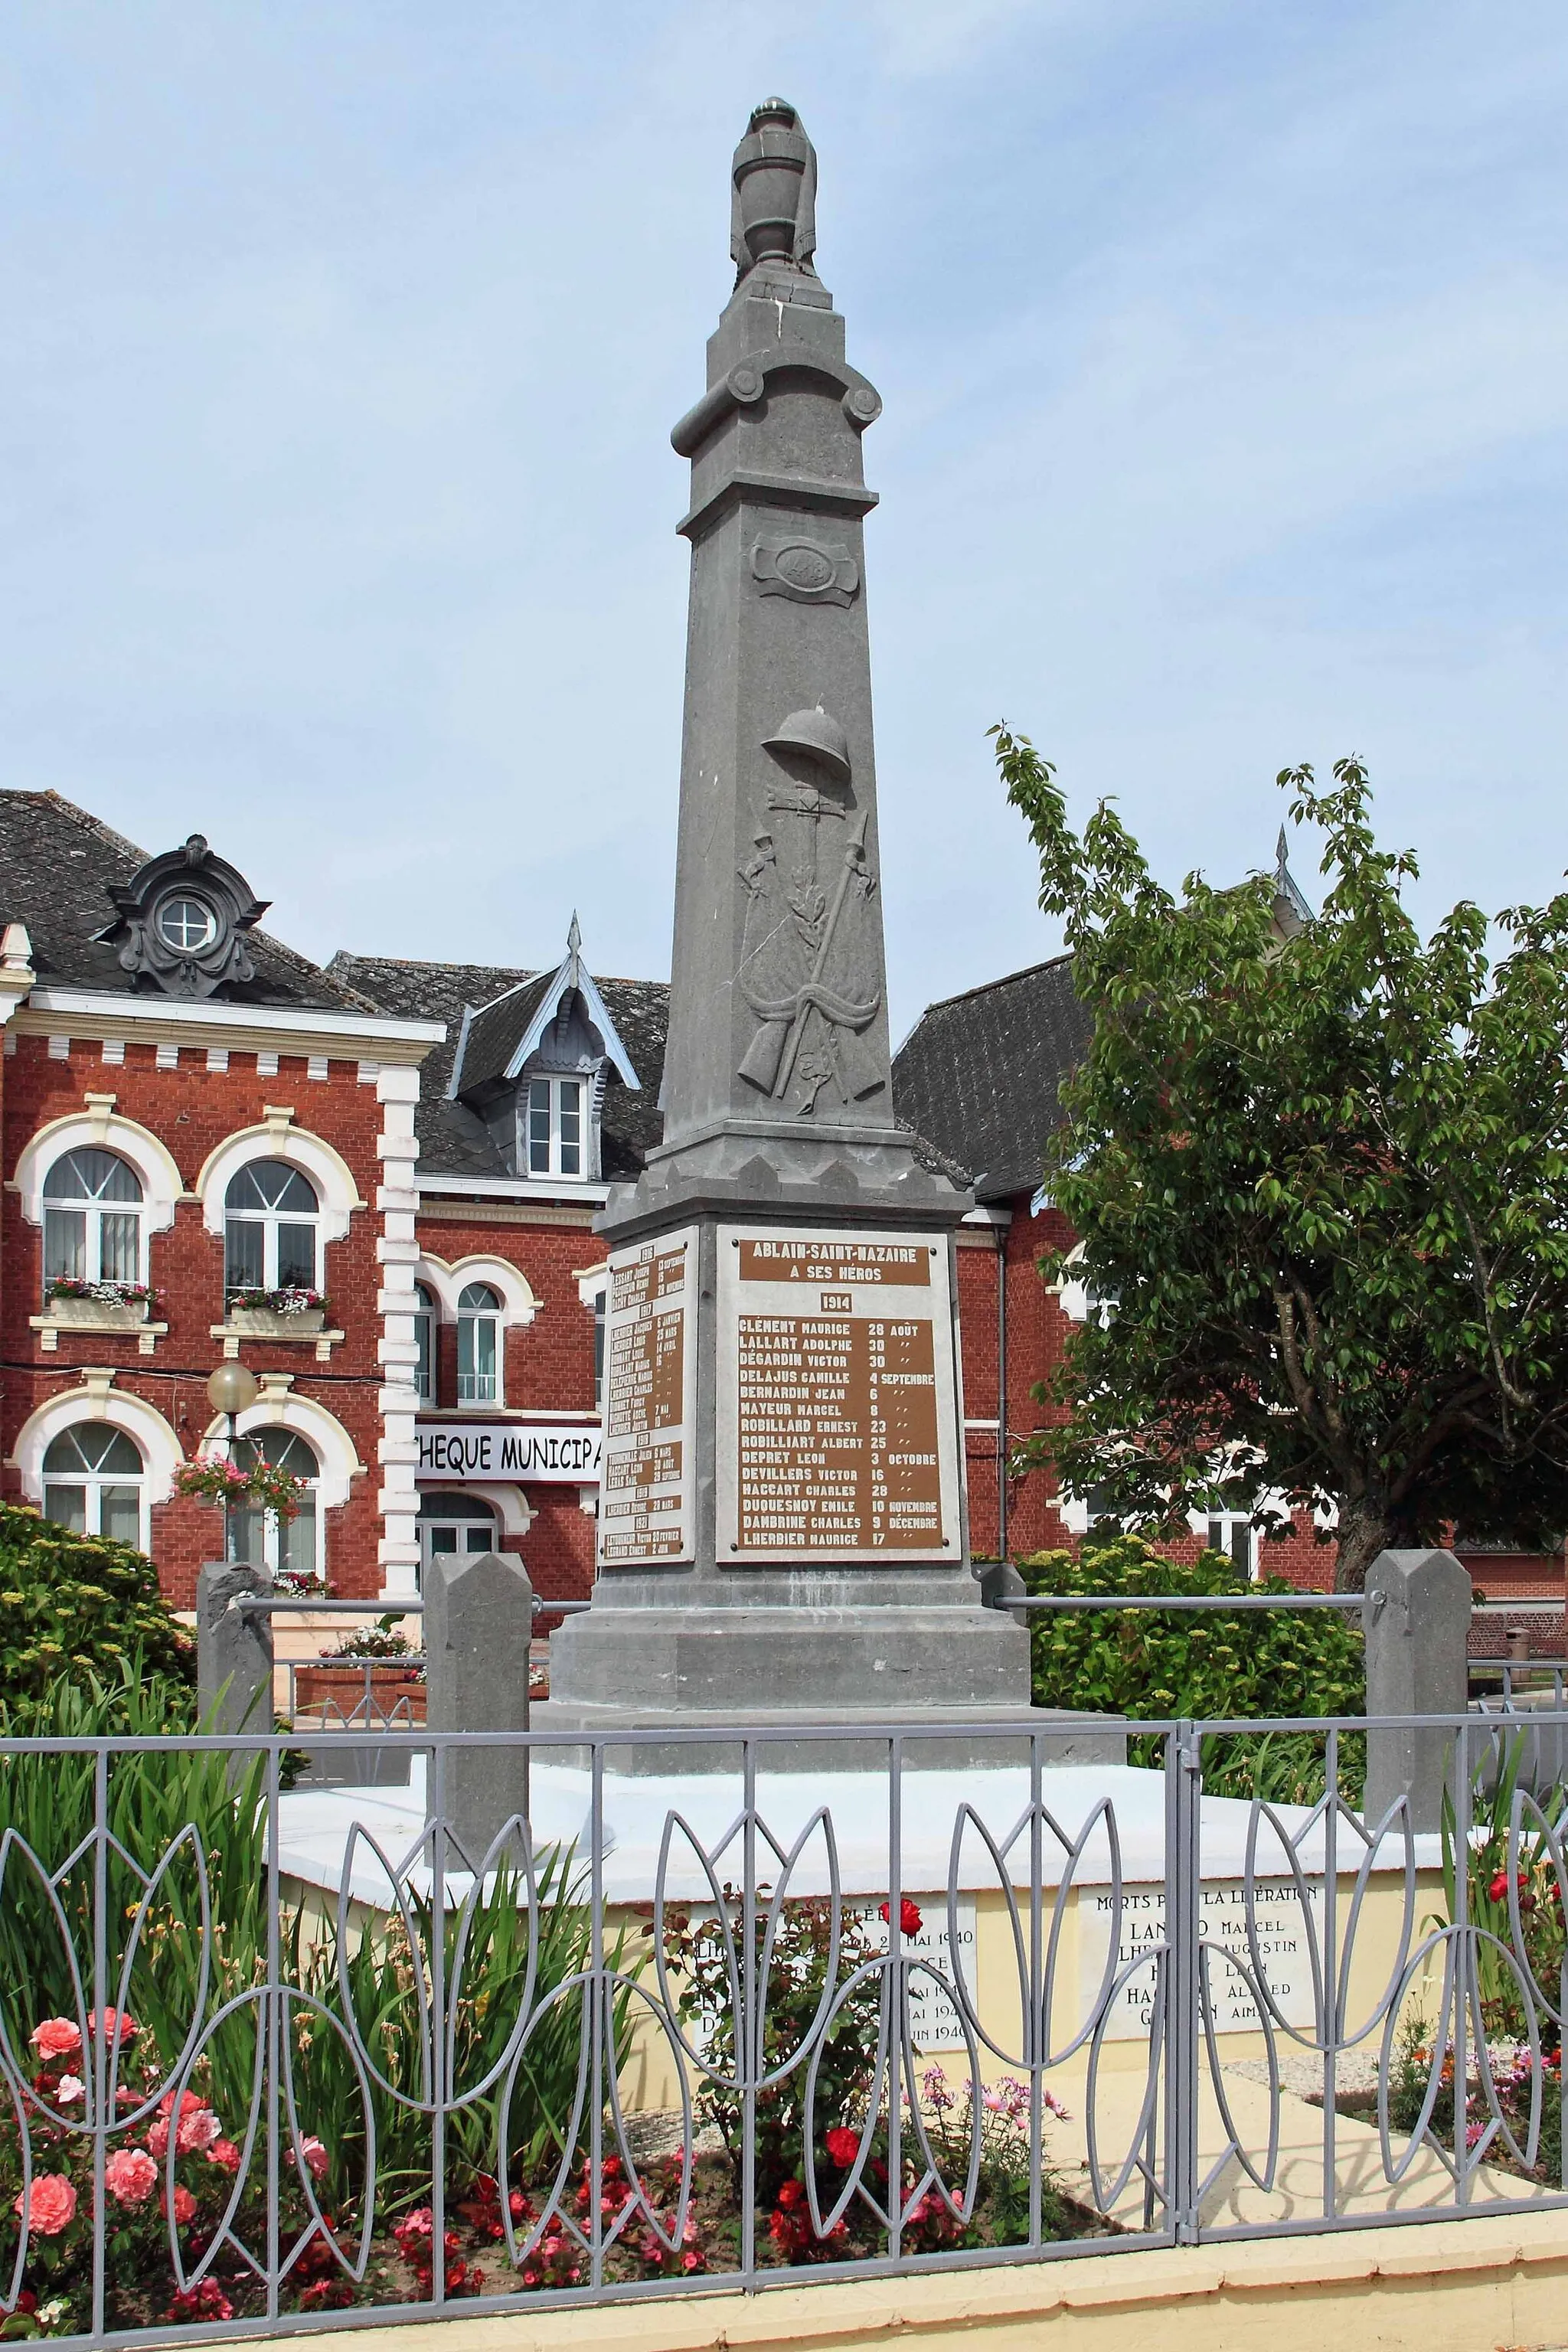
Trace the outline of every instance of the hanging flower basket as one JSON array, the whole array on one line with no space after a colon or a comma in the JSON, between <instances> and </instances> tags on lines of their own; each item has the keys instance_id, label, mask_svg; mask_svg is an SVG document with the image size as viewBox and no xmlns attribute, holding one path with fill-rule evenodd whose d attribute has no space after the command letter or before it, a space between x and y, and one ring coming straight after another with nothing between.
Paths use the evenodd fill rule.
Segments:
<instances>
[{"instance_id":1,"label":"hanging flower basket","mask_svg":"<svg viewBox=\"0 0 1568 2352\"><path fill-rule=\"evenodd\" d=\"M223 1455L198 1455L182 1465L174 1476L174 1491L181 1496L231 1507L258 1507L282 1522L299 1516L306 1483L275 1464L258 1460L247 1468Z\"/></svg>"}]
</instances>

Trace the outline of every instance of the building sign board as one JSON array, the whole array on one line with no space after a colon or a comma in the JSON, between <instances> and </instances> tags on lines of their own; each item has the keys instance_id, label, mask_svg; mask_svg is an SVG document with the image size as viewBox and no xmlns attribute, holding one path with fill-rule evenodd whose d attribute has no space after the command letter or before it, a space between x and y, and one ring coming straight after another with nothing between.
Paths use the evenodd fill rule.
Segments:
<instances>
[{"instance_id":1,"label":"building sign board","mask_svg":"<svg viewBox=\"0 0 1568 2352\"><path fill-rule=\"evenodd\" d=\"M947 1242L932 1234L752 1229L719 1234L717 1492L719 1559L737 1562L809 1557L842 1562L952 1560L961 1555L960 1496L953 1337Z\"/></svg>"},{"instance_id":2,"label":"building sign board","mask_svg":"<svg viewBox=\"0 0 1568 2352\"><path fill-rule=\"evenodd\" d=\"M696 1350L693 1322L698 1256L697 1230L694 1226L612 1253L605 1317L604 1381L605 1461L598 1523L598 1562L601 1569L646 1563L689 1561L694 1556L695 1532L693 1517Z\"/></svg>"},{"instance_id":3,"label":"building sign board","mask_svg":"<svg viewBox=\"0 0 1568 2352\"><path fill-rule=\"evenodd\" d=\"M602 1433L593 1423L493 1423L440 1422L420 1418L416 1424L419 1451L416 1478L419 1484L506 1482L595 1484L600 1476Z\"/></svg>"}]
</instances>

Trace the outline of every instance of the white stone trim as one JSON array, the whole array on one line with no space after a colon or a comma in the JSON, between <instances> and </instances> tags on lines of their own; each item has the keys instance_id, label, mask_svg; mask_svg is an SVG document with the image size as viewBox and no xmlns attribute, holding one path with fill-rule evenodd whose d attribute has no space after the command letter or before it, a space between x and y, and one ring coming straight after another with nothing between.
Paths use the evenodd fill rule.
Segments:
<instances>
[{"instance_id":1,"label":"white stone trim","mask_svg":"<svg viewBox=\"0 0 1568 2352\"><path fill-rule=\"evenodd\" d=\"M32 1412L17 1433L11 1465L20 1470L25 1496L36 1505L41 1505L43 1490L42 1465L46 1451L56 1436L75 1423L102 1421L121 1429L137 1444L145 1465L142 1496L149 1508L169 1499L174 1477L184 1456L177 1434L155 1406L133 1392L113 1387L114 1372L85 1368L79 1387L58 1391Z\"/></svg>"},{"instance_id":2,"label":"white stone trim","mask_svg":"<svg viewBox=\"0 0 1568 2352\"><path fill-rule=\"evenodd\" d=\"M444 1484L420 1490L421 1494L445 1495L469 1494L493 1507L499 1513L503 1535L517 1540L525 1538L537 1515L521 1486L515 1484L492 1484L468 1479L461 1486Z\"/></svg>"},{"instance_id":3,"label":"white stone trim","mask_svg":"<svg viewBox=\"0 0 1568 2352\"><path fill-rule=\"evenodd\" d=\"M591 1311L595 1308L600 1297L608 1291L611 1275L608 1256L599 1264L592 1268L574 1270L574 1276L582 1305Z\"/></svg>"},{"instance_id":4,"label":"white stone trim","mask_svg":"<svg viewBox=\"0 0 1568 2352\"><path fill-rule=\"evenodd\" d=\"M422 1199L459 1198L492 1199L531 1202L553 1201L580 1202L602 1206L607 1202L610 1187L605 1182L581 1182L557 1177L482 1178L445 1174L431 1170L421 1177L419 1187Z\"/></svg>"},{"instance_id":5,"label":"white stone trim","mask_svg":"<svg viewBox=\"0 0 1568 2352\"><path fill-rule=\"evenodd\" d=\"M416 1590L419 1563L416 1416L419 1402L413 1387L418 1354L415 1338L415 1279L419 1253L416 1234L416 1193L415 1176L418 1148L413 1121L421 1087L416 1067L383 1064L374 1075L383 1121L377 1146L382 1175L376 1196L382 1228L376 1246L382 1279L378 1303L383 1322L378 1351L384 1382L378 1392L381 1531L377 1552L384 1598L411 1597Z\"/></svg>"},{"instance_id":6,"label":"white stone trim","mask_svg":"<svg viewBox=\"0 0 1568 2352\"><path fill-rule=\"evenodd\" d=\"M505 1256L474 1252L450 1263L426 1250L419 1254L414 1275L437 1297L443 1323L456 1323L458 1297L464 1287L475 1282L487 1282L500 1294L505 1328L525 1327L534 1319L542 1304L521 1270Z\"/></svg>"},{"instance_id":7,"label":"white stone trim","mask_svg":"<svg viewBox=\"0 0 1568 2352\"><path fill-rule=\"evenodd\" d=\"M145 1127L115 1112L113 1095L88 1095L82 1110L46 1123L22 1148L9 1188L19 1193L23 1218L35 1226L42 1225L44 1212L42 1186L51 1167L68 1151L85 1146L116 1152L134 1169L142 1184L143 1234L165 1231L174 1224L176 1202L187 1196L179 1169L163 1143Z\"/></svg>"},{"instance_id":8,"label":"white stone trim","mask_svg":"<svg viewBox=\"0 0 1568 2352\"><path fill-rule=\"evenodd\" d=\"M352 1436L326 1406L314 1398L296 1395L279 1380L267 1383L258 1402L237 1418L236 1434L248 1438L268 1428L280 1427L297 1433L311 1445L321 1466L314 1487L322 1508L334 1508L349 1501L353 1479L367 1475L366 1465L360 1461ZM209 1422L203 1440L205 1448L221 1447L229 1433L227 1416L216 1415Z\"/></svg>"},{"instance_id":9,"label":"white stone trim","mask_svg":"<svg viewBox=\"0 0 1568 2352\"><path fill-rule=\"evenodd\" d=\"M203 1204L205 1229L221 1239L225 1227L225 1202L228 1184L247 1160L276 1158L296 1167L312 1181L321 1202L320 1230L323 1244L341 1240L348 1234L352 1213L366 1208L350 1166L334 1147L309 1130L294 1126L292 1109L269 1107L263 1124L238 1131L211 1152L193 1187Z\"/></svg>"},{"instance_id":10,"label":"white stone trim","mask_svg":"<svg viewBox=\"0 0 1568 2352\"><path fill-rule=\"evenodd\" d=\"M146 1024L258 1031L276 1036L337 1036L350 1034L363 1039L432 1045L445 1040L446 1024L363 1014L345 1007L342 1011L300 1009L282 1006L247 1006L223 1002L193 1001L47 987L31 989L30 1008L44 1012L115 1016L116 1025Z\"/></svg>"}]
</instances>

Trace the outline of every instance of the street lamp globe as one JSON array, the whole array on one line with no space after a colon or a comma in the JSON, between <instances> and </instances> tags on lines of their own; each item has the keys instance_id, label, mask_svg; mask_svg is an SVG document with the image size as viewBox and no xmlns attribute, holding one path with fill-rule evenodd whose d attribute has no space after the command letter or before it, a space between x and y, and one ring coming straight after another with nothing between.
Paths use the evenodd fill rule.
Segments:
<instances>
[{"instance_id":1,"label":"street lamp globe","mask_svg":"<svg viewBox=\"0 0 1568 2352\"><path fill-rule=\"evenodd\" d=\"M259 1393L259 1384L254 1373L238 1360L226 1360L214 1370L206 1383L206 1395L215 1411L234 1417L247 1411L255 1403Z\"/></svg>"}]
</instances>

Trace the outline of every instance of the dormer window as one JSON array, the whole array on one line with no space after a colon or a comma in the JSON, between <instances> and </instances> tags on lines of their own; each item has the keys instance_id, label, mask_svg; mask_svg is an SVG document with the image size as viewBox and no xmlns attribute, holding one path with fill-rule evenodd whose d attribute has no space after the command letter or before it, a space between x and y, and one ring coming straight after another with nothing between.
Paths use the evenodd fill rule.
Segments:
<instances>
[{"instance_id":1,"label":"dormer window","mask_svg":"<svg viewBox=\"0 0 1568 2352\"><path fill-rule=\"evenodd\" d=\"M221 989L247 986L257 975L245 940L266 909L234 866L214 855L203 835L192 835L182 848L150 860L123 886L110 889L117 917L98 938L118 948L120 963L138 985L184 998L207 998Z\"/></svg>"},{"instance_id":2,"label":"dormer window","mask_svg":"<svg viewBox=\"0 0 1568 2352\"><path fill-rule=\"evenodd\" d=\"M534 1076L528 1080L526 1098L526 1166L530 1176L555 1175L580 1179L584 1174L584 1081L574 1077Z\"/></svg>"},{"instance_id":3,"label":"dormer window","mask_svg":"<svg viewBox=\"0 0 1568 2352\"><path fill-rule=\"evenodd\" d=\"M552 972L533 974L485 1006L465 1008L447 1097L464 1104L483 1121L508 1172L535 1184L596 1185L601 1181L600 1115L605 1088L612 1079L635 1091L640 1084L602 995L583 959L579 928L574 916L564 961Z\"/></svg>"}]
</instances>

